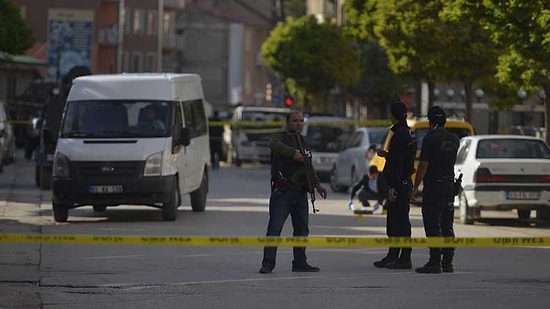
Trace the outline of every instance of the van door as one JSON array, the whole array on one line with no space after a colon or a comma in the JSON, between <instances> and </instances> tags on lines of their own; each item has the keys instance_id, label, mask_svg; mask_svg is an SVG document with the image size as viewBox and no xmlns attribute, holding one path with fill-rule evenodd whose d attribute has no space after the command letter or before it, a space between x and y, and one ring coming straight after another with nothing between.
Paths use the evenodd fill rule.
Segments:
<instances>
[{"instance_id":1,"label":"van door","mask_svg":"<svg viewBox=\"0 0 550 309\"><path fill-rule=\"evenodd\" d=\"M185 127L189 128L190 132L191 141L190 145L186 148L187 163L186 170L186 184L188 190L194 190L198 188L203 178L196 175L202 175L205 164L205 162L210 162L209 142L208 133L208 126L202 99L198 99L182 102Z\"/></svg>"}]
</instances>

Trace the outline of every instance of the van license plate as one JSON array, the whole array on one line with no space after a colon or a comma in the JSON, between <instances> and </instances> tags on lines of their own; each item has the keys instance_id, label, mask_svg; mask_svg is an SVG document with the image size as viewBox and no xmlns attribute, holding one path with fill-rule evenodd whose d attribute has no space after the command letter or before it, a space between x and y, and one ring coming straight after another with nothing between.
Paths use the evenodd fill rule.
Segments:
<instances>
[{"instance_id":1,"label":"van license plate","mask_svg":"<svg viewBox=\"0 0 550 309\"><path fill-rule=\"evenodd\" d=\"M96 194L101 194L118 193L122 193L124 188L120 185L109 185L107 186L90 186L89 189L89 193Z\"/></svg>"},{"instance_id":2,"label":"van license plate","mask_svg":"<svg viewBox=\"0 0 550 309\"><path fill-rule=\"evenodd\" d=\"M505 197L509 200L539 200L540 198L540 192L523 192L519 191L521 192L507 192Z\"/></svg>"}]
</instances>

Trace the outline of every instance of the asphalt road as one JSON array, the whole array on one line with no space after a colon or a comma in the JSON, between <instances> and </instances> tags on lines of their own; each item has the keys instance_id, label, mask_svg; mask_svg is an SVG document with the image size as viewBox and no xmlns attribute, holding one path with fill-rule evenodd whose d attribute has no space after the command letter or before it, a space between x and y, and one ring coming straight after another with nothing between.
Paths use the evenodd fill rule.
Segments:
<instances>
[{"instance_id":1,"label":"asphalt road","mask_svg":"<svg viewBox=\"0 0 550 309\"><path fill-rule=\"evenodd\" d=\"M547 308L550 291L550 248L465 248L457 250L455 265L456 272L452 274L420 275L411 270L388 270L374 268L371 263L386 254L384 248L308 248L309 263L322 267L319 273L291 273L292 248L279 248L277 268L271 275L258 274L263 250L258 247L195 247L108 245L13 244L0 243L0 308L286 308ZM109 208L105 213L94 213L90 206L69 211L69 222L60 224L52 220L50 191L40 191L34 186L33 165L21 159L14 165L6 166L0 177L0 233L54 234L153 235L264 236L268 217L267 208L269 171L267 166L250 165L239 168L224 167L211 173L207 210L203 213L192 213L187 196L175 222L162 222L160 209L132 206ZM311 236L341 235L350 236L385 236L385 217L380 214L366 216L360 221L346 209L347 195L329 192L328 200L317 200L321 212L310 216ZM457 236L465 237L550 236L550 227L530 222L519 223L514 212L482 213L488 219L470 226L455 224ZM412 207L413 237L424 237L419 207ZM423 266L427 259L427 248L413 249L413 267ZM292 233L289 219L282 235L289 237Z\"/></svg>"}]
</instances>

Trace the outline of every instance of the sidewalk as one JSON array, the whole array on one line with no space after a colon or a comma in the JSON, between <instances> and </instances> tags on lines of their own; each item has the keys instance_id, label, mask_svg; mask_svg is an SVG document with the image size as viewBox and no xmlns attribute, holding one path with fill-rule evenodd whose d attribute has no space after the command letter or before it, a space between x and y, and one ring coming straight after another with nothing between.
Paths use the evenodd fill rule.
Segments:
<instances>
[{"instance_id":1,"label":"sidewalk","mask_svg":"<svg viewBox=\"0 0 550 309\"><path fill-rule=\"evenodd\" d=\"M40 233L41 228L40 223L42 217L41 206L43 201L48 204L50 195L49 191L41 191L34 185L34 162L25 160L22 153L18 153L17 162L4 167L4 171L0 175L0 233L22 233L29 234ZM0 296L0 308L41 308L41 303L39 291L40 277L40 244L6 244L0 243Z\"/></svg>"}]
</instances>

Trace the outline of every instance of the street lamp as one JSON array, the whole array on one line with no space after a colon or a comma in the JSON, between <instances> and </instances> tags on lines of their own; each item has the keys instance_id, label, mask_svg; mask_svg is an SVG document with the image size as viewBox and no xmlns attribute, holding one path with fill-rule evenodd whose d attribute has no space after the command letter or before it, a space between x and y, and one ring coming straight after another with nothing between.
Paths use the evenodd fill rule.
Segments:
<instances>
[{"instance_id":1,"label":"street lamp","mask_svg":"<svg viewBox=\"0 0 550 309\"><path fill-rule=\"evenodd\" d=\"M517 96L520 100L522 104L523 102L523 101L527 96L527 94L525 90L521 89L520 88L517 92Z\"/></svg>"},{"instance_id":2,"label":"street lamp","mask_svg":"<svg viewBox=\"0 0 550 309\"><path fill-rule=\"evenodd\" d=\"M544 89L543 89L539 91L537 95L540 101L544 103L546 100L546 94Z\"/></svg>"},{"instance_id":3,"label":"street lamp","mask_svg":"<svg viewBox=\"0 0 550 309\"><path fill-rule=\"evenodd\" d=\"M479 103L480 102L481 102L484 96L484 92L481 88L477 88L474 92L475 95Z\"/></svg>"},{"instance_id":4,"label":"street lamp","mask_svg":"<svg viewBox=\"0 0 550 309\"><path fill-rule=\"evenodd\" d=\"M452 88L448 88L450 89L447 89L446 94L449 100L449 101L453 101L452 100L455 94L455 92Z\"/></svg>"},{"instance_id":5,"label":"street lamp","mask_svg":"<svg viewBox=\"0 0 550 309\"><path fill-rule=\"evenodd\" d=\"M433 90L433 94L434 100L436 100L440 94L440 90L438 88L434 88Z\"/></svg>"}]
</instances>

